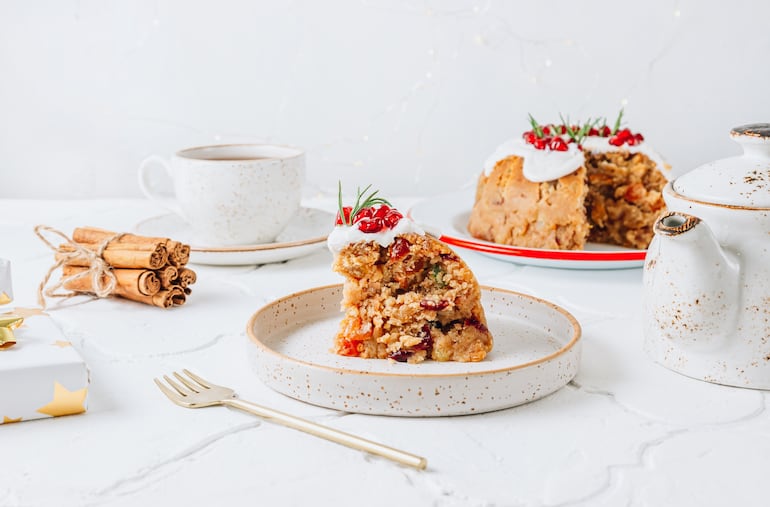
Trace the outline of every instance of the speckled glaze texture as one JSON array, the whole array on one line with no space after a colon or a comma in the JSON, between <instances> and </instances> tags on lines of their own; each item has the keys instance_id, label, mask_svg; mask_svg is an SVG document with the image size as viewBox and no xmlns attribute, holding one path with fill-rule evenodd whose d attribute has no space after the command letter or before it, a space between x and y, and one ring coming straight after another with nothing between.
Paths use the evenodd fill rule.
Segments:
<instances>
[{"instance_id":1,"label":"speckled glaze texture","mask_svg":"<svg viewBox=\"0 0 770 507\"><path fill-rule=\"evenodd\" d=\"M276 237L287 225L299 207L304 170L304 152L295 148L266 145L223 145L182 150L172 157L170 166L155 156L147 160L139 168L139 183L145 195L160 202L181 216L193 230L192 243L208 246L252 245L274 241ZM170 176L173 183L174 198L163 197L149 182L148 173L153 161L161 164Z\"/></svg>"},{"instance_id":2,"label":"speckled glaze texture","mask_svg":"<svg viewBox=\"0 0 770 507\"><path fill-rule=\"evenodd\" d=\"M580 359L580 326L570 314L555 305L529 296L498 289L483 288L482 297L490 329L495 339L495 347L484 361L472 363L426 361L418 364L406 364L385 360L344 357L334 354L331 350L340 315L341 284L308 290L291 295L265 306L251 318L247 330L251 338L249 345L256 373L265 384L288 396L317 405L349 412L402 416L445 416L481 413L523 404L543 397L566 385L576 374Z\"/></svg>"},{"instance_id":3,"label":"speckled glaze texture","mask_svg":"<svg viewBox=\"0 0 770 507\"><path fill-rule=\"evenodd\" d=\"M763 206L770 195L770 188L761 180L753 180L747 176L767 165L770 159L760 154L755 136L747 154L749 167L732 161L727 165L716 162L695 170L706 178L688 179L699 183L691 189L683 182L678 187L676 180L665 187L663 194L670 212L656 222L656 235L648 249L644 270L644 330L646 350L656 361L680 373L709 382L751 388L770 389L770 208ZM726 204L710 201L711 193L721 188ZM743 174L740 188L736 189L729 182L735 179L734 173ZM739 198L747 200L744 205L733 204ZM693 196L682 194L692 189Z\"/></svg>"}]
</instances>

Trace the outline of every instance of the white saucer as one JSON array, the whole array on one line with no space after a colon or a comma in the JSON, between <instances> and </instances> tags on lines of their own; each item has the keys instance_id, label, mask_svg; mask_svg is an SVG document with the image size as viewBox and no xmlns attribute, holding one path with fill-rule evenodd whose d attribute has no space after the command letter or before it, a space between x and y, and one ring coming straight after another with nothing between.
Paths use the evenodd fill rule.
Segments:
<instances>
[{"instance_id":1,"label":"white saucer","mask_svg":"<svg viewBox=\"0 0 770 507\"><path fill-rule=\"evenodd\" d=\"M167 214L147 219L135 225L134 232L145 236L168 237L191 246L190 263L213 265L247 265L279 262L303 256L325 245L326 238L334 223L334 215L323 210L302 207L297 213L286 228L281 232L273 243L222 247L206 246L197 244L190 226L175 214Z\"/></svg>"}]
</instances>

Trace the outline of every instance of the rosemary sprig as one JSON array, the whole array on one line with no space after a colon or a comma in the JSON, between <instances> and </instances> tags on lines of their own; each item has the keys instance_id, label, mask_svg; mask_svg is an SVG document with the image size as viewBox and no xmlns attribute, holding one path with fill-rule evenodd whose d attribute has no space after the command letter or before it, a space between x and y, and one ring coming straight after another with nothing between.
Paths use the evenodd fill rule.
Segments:
<instances>
[{"instance_id":1,"label":"rosemary sprig","mask_svg":"<svg viewBox=\"0 0 770 507\"><path fill-rule=\"evenodd\" d=\"M535 134L538 138L543 138L544 136L543 130L539 124L530 113L529 116L529 120L533 130Z\"/></svg>"},{"instance_id":2,"label":"rosemary sprig","mask_svg":"<svg viewBox=\"0 0 770 507\"><path fill-rule=\"evenodd\" d=\"M338 209L339 217L340 215L342 221L346 224L346 220L343 206L342 201L342 194L341 181L338 180Z\"/></svg>"},{"instance_id":3,"label":"rosemary sprig","mask_svg":"<svg viewBox=\"0 0 770 507\"><path fill-rule=\"evenodd\" d=\"M572 128L572 126L569 122L569 118L565 121L560 112L559 116L566 129L566 133L574 143L580 145L589 133L591 129L595 127L602 118L597 118L593 120L589 117L587 121L579 128L577 130Z\"/></svg>"},{"instance_id":4,"label":"rosemary sprig","mask_svg":"<svg viewBox=\"0 0 770 507\"><path fill-rule=\"evenodd\" d=\"M624 112L624 108L621 108L621 109L615 122L614 127L611 133L613 135L615 135L618 131L621 124L622 119Z\"/></svg>"},{"instance_id":5,"label":"rosemary sprig","mask_svg":"<svg viewBox=\"0 0 770 507\"><path fill-rule=\"evenodd\" d=\"M345 215L342 203L342 193L341 182L338 182L338 205L340 216L345 225L353 225L353 218L363 209L375 206L376 205L385 204L391 207L391 203L385 199L376 195L380 192L377 190L373 191L368 195L366 195L369 191L372 185L368 185L362 190L357 186L357 195L355 204L352 208L347 218Z\"/></svg>"},{"instance_id":6,"label":"rosemary sprig","mask_svg":"<svg viewBox=\"0 0 770 507\"><path fill-rule=\"evenodd\" d=\"M573 131L569 122L569 117L565 120L562 114L563 113L559 113L559 117L562 123L565 127L567 135L574 141L577 142Z\"/></svg>"},{"instance_id":7,"label":"rosemary sprig","mask_svg":"<svg viewBox=\"0 0 770 507\"><path fill-rule=\"evenodd\" d=\"M589 134L591 129L597 125L601 118L597 118L592 121L590 117L589 117L588 121L584 124L580 132L579 131L580 145L585 138Z\"/></svg>"}]
</instances>

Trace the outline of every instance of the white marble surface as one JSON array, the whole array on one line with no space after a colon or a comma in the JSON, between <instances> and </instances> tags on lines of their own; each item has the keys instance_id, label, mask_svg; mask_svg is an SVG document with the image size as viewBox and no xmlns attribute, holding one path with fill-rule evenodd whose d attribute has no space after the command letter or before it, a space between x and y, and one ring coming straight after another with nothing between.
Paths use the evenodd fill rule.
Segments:
<instances>
[{"instance_id":1,"label":"white marble surface","mask_svg":"<svg viewBox=\"0 0 770 507\"><path fill-rule=\"evenodd\" d=\"M352 185L373 182L392 196L406 185L417 185L426 193L449 191L474 180L486 158L499 143L528 129L527 112L544 122L557 121L559 111L573 119L614 115L624 105L629 128L642 133L679 173L714 159L740 152L727 137L730 127L770 119L770 103L767 99L770 3L753 0L653 0L632 2L553 0L548 3L498 0L303 0L276 2L245 0L141 0L106 2L99 0L39 0L32 2L0 0L0 196L55 197L140 197L134 172L142 159L152 153L166 155L184 147L235 141L266 141L300 146L308 150L308 179L319 188L333 190L338 178Z\"/></svg>"},{"instance_id":2,"label":"white marble surface","mask_svg":"<svg viewBox=\"0 0 770 507\"><path fill-rule=\"evenodd\" d=\"M766 473L770 466L770 417L768 393L707 384L675 374L651 362L643 353L640 316L641 270L575 271L516 266L460 250L482 283L512 289L550 300L573 312L583 327L583 362L575 380L557 393L528 405L487 414L449 418L395 418L344 413L307 405L273 392L259 382L248 360L245 327L248 317L264 303L297 290L339 281L330 269L331 255L325 250L289 262L252 267L194 267L200 277L186 306L166 311L122 300L72 301L49 311L90 365L92 383L87 414L0 426L0 506L162 505L581 506L767 506ZM69 232L76 226L89 224L123 230L158 211L139 200L52 201L0 200L1 255L12 260L17 305L33 306L37 286L52 260L50 251L33 235L32 227L41 222ZM428 457L428 470L416 471L220 407L192 411L172 405L152 384L152 377L187 367L214 381L235 388L241 397Z\"/></svg>"}]
</instances>

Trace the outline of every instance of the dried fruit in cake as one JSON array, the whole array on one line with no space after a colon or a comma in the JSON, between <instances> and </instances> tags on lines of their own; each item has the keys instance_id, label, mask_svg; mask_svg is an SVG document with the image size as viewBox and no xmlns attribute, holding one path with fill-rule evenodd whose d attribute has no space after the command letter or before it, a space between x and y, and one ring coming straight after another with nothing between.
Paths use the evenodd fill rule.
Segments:
<instances>
[{"instance_id":1,"label":"dried fruit in cake","mask_svg":"<svg viewBox=\"0 0 770 507\"><path fill-rule=\"evenodd\" d=\"M488 159L478 181L475 201L468 224L468 230L474 237L499 243L525 247L555 249L583 249L587 241L645 249L653 237L652 224L665 207L661 192L668 179L669 167L646 142L643 135L622 127L622 109L612 128L602 119L590 120L576 126L563 118L559 124L541 125L530 116L531 130L524 132L521 138L506 142Z\"/></svg>"},{"instance_id":2,"label":"dried fruit in cake","mask_svg":"<svg viewBox=\"0 0 770 507\"><path fill-rule=\"evenodd\" d=\"M345 277L341 307L345 313L334 341L334 351L341 355L415 363L430 359L441 361L481 361L491 349L493 342L480 301L481 290L471 270L447 245L426 234L412 221L367 187L359 192L354 206L343 207L341 195L335 227L328 239L328 244L334 255L333 270Z\"/></svg>"}]
</instances>

